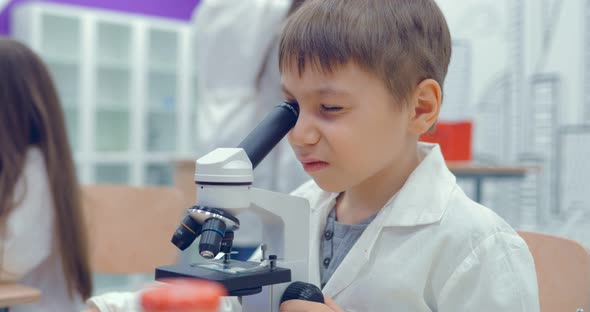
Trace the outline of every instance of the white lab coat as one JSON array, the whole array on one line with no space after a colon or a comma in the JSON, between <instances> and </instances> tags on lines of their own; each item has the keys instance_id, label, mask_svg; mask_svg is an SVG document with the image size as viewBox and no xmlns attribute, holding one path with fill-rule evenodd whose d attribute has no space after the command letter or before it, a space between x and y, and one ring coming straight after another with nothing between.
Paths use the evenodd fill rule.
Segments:
<instances>
[{"instance_id":1,"label":"white lab coat","mask_svg":"<svg viewBox=\"0 0 590 312\"><path fill-rule=\"evenodd\" d=\"M490 312L539 312L538 289L534 262L526 244L511 227L493 212L469 199L458 186L455 178L446 166L438 145L420 143L419 147L423 160L401 189L382 209L354 245L323 289L324 294L333 298L344 311L382 312L387 311L419 312L426 311L451 312L467 311ZM323 191L311 180L292 194L308 199L312 208L311 225L310 261L317 270L310 282L319 285L320 243L328 212L334 207L337 194ZM129 305L126 310L106 309L117 304L121 307L121 298L111 297L112 304L103 298L98 299L103 311L133 311ZM227 300L223 311L239 311L238 302Z\"/></svg>"},{"instance_id":2,"label":"white lab coat","mask_svg":"<svg viewBox=\"0 0 590 312\"><path fill-rule=\"evenodd\" d=\"M346 311L430 311L449 312L464 311L493 312L502 311L539 312L538 289L533 259L525 242L507 223L490 210L474 202L466 196L456 183L455 177L447 168L438 145L419 143L419 149L424 158L418 167L411 175L402 188L382 209L354 245L323 289L324 294L332 298ZM334 207L337 194L323 191L311 180L293 193L308 199L312 208L312 235L311 258L318 270L315 283L319 285L320 244L328 213Z\"/></svg>"},{"instance_id":3,"label":"white lab coat","mask_svg":"<svg viewBox=\"0 0 590 312\"><path fill-rule=\"evenodd\" d=\"M83 306L83 300L77 295L72 299L68 296L66 282L62 268L61 259L55 244L54 217L54 210L50 187L45 164L42 152L38 148L34 147L28 150L23 171L15 187L15 197L22 200L10 213L5 224L6 228L4 233L0 233L0 243L2 259L0 263L0 282L14 281L40 289L42 293L42 299L34 304L16 305L9 309L14 312L50 311L80 311Z\"/></svg>"},{"instance_id":4,"label":"white lab coat","mask_svg":"<svg viewBox=\"0 0 590 312\"><path fill-rule=\"evenodd\" d=\"M218 147L236 147L273 107L284 101L281 91L278 64L278 36L291 4L291 0L202 0L193 15L193 32L194 60L197 73L197 100L195 104L198 131L196 144L199 157ZM291 192L309 178L305 173L285 139L264 159L254 172L254 186L265 189L287 193ZM257 82L258 73L266 60L266 66L258 87Z\"/></svg>"},{"instance_id":5,"label":"white lab coat","mask_svg":"<svg viewBox=\"0 0 590 312\"><path fill-rule=\"evenodd\" d=\"M197 157L202 156L218 147L236 147L245 137L275 106L284 101L281 91L278 64L278 36L291 4L291 0L204 0L199 5L193 15L193 42L195 54L195 67L197 71L197 99L195 104L197 123ZM286 193L290 192L309 179L285 138L273 149L254 171L254 187ZM261 239L260 221L252 213L246 212L238 216L245 229L234 243L235 247L255 247ZM190 250L182 254L181 262L185 262L196 251ZM258 74L266 60L266 64L259 85L257 85Z\"/></svg>"}]
</instances>

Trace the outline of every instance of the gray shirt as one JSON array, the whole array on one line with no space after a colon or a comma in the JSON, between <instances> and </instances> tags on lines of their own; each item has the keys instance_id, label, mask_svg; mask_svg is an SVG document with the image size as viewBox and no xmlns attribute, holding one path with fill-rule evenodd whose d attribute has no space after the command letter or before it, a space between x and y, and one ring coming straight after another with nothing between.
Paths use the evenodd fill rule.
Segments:
<instances>
[{"instance_id":1,"label":"gray shirt","mask_svg":"<svg viewBox=\"0 0 590 312\"><path fill-rule=\"evenodd\" d=\"M376 215L371 216L357 224L350 225L340 223L336 221L336 210L333 208L328 216L324 233L321 243L321 255L320 272L321 284L322 289L350 250Z\"/></svg>"}]
</instances>

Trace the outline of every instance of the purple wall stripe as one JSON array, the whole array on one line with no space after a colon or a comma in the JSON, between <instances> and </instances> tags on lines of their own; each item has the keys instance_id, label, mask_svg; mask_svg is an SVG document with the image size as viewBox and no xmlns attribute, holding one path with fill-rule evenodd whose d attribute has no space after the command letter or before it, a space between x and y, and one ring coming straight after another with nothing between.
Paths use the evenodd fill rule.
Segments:
<instances>
[{"instance_id":1,"label":"purple wall stripe","mask_svg":"<svg viewBox=\"0 0 590 312\"><path fill-rule=\"evenodd\" d=\"M0 34L5 35L10 34L10 13L13 7L20 3L35 1L39 1L69 4L80 6L91 7L116 11L147 15L184 20L190 20L193 10L201 0L11 0L0 14Z\"/></svg>"}]
</instances>

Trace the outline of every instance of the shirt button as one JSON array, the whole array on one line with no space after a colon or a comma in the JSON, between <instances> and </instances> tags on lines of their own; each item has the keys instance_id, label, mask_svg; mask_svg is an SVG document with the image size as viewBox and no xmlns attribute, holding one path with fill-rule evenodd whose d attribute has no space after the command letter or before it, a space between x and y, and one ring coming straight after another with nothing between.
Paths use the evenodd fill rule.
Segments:
<instances>
[{"instance_id":1,"label":"shirt button","mask_svg":"<svg viewBox=\"0 0 590 312\"><path fill-rule=\"evenodd\" d=\"M325 240L329 240L332 239L333 235L333 232L329 230L327 230L324 232L324 236Z\"/></svg>"},{"instance_id":2,"label":"shirt button","mask_svg":"<svg viewBox=\"0 0 590 312\"><path fill-rule=\"evenodd\" d=\"M327 268L329 266L331 259L329 258L325 258L323 261L324 266Z\"/></svg>"}]
</instances>

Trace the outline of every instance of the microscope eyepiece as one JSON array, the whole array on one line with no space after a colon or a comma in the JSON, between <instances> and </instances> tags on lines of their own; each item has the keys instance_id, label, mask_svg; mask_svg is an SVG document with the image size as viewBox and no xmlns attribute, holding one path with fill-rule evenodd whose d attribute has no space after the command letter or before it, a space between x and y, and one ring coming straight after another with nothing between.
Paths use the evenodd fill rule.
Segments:
<instances>
[{"instance_id":1,"label":"microscope eyepiece","mask_svg":"<svg viewBox=\"0 0 590 312\"><path fill-rule=\"evenodd\" d=\"M296 103L286 102L278 105L258 124L237 147L243 148L252 164L252 169L255 169L258 165L266 156L279 142L296 124L299 114L299 105Z\"/></svg>"},{"instance_id":2,"label":"microscope eyepiece","mask_svg":"<svg viewBox=\"0 0 590 312\"><path fill-rule=\"evenodd\" d=\"M184 250L191 245L196 238L201 234L201 225L196 221L187 213L176 230L173 235L171 241L173 244L181 250Z\"/></svg>"},{"instance_id":3,"label":"microscope eyepiece","mask_svg":"<svg viewBox=\"0 0 590 312\"><path fill-rule=\"evenodd\" d=\"M202 229L202 235L200 241L199 248L199 252L201 256L205 258L210 259L214 258L220 251L221 245L222 240L225 235L226 228L226 224L222 221L218 219L214 218L210 218L204 222Z\"/></svg>"}]
</instances>

